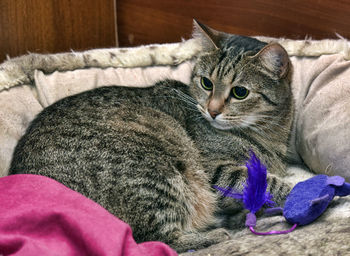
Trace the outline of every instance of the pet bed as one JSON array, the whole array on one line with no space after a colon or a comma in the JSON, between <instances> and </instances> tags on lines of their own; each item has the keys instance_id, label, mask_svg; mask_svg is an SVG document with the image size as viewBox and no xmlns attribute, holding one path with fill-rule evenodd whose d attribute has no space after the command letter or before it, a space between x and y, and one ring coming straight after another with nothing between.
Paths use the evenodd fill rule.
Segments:
<instances>
[{"instance_id":1,"label":"pet bed","mask_svg":"<svg viewBox=\"0 0 350 256\"><path fill-rule=\"evenodd\" d=\"M179 80L185 83L189 82L193 59L202 48L196 40L192 39L180 43L144 46L126 49L99 49L82 52L74 52L48 55L32 54L8 60L0 65L0 176L6 176L14 147L30 122L43 108L64 97L86 90L105 85L122 84L126 86L150 86L159 79L170 78ZM276 41L285 47L291 58L294 69L292 80L292 87L296 104L295 119L290 149L295 161L288 169L289 175L285 180L294 184L311 176L315 173L323 173L329 175L340 175L350 182L350 142L350 81L350 55L349 42L343 39L315 41L310 40L300 41L259 37L266 42ZM293 232L287 235L263 237L254 236L246 230L237 232L232 240L194 252L189 252L182 255L282 255L343 255L350 254L350 197L335 199L328 210L315 222L307 226L298 228ZM283 229L289 228L281 216L259 218L257 225L260 230ZM2 201L6 198L6 193L11 194L15 192L8 182L2 182L0 188ZM5 231L0 227L0 235Z\"/></svg>"}]
</instances>

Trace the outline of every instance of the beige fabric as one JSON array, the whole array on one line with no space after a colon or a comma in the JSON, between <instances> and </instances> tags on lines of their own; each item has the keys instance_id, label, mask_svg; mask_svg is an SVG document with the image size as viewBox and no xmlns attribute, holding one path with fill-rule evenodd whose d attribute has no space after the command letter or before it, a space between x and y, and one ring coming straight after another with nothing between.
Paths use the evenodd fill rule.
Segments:
<instances>
[{"instance_id":1,"label":"beige fabric","mask_svg":"<svg viewBox=\"0 0 350 256\"><path fill-rule=\"evenodd\" d=\"M173 79L181 81L188 84L190 79L190 74L192 66L191 62L186 62L176 67L163 66L140 68L114 68L100 69L96 68L76 70L75 71L59 72L57 71L49 75L45 75L42 71L35 71L35 82L37 89L40 103L45 107L64 97L78 93L87 90L102 86L116 85L133 86L150 86L160 80L169 79Z\"/></svg>"},{"instance_id":2,"label":"beige fabric","mask_svg":"<svg viewBox=\"0 0 350 256\"><path fill-rule=\"evenodd\" d=\"M295 126L296 129L295 134L296 138L295 145L297 151L307 166L316 172L331 175L341 175L350 181L350 61L344 61L341 55L329 55L316 58L301 58L293 57L294 68L293 87L297 105L297 110Z\"/></svg>"},{"instance_id":3,"label":"beige fabric","mask_svg":"<svg viewBox=\"0 0 350 256\"><path fill-rule=\"evenodd\" d=\"M15 87L10 90L1 92L0 101L0 177L6 175L9 166L13 151L17 142L23 134L30 121L43 109L35 97L35 92L31 86L25 85L19 87Z\"/></svg>"}]
</instances>

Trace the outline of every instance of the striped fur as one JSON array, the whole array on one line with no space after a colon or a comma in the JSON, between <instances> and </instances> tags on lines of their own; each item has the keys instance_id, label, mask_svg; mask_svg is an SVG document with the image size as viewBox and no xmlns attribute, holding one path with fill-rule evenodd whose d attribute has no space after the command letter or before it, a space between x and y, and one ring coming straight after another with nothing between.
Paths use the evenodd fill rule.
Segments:
<instances>
[{"instance_id":1,"label":"striped fur","mask_svg":"<svg viewBox=\"0 0 350 256\"><path fill-rule=\"evenodd\" d=\"M269 189L281 203L289 187L279 181L279 177L284 174L288 140L291 126L293 107L288 74L290 70L282 48L277 45L269 45L250 38L234 36L214 40L209 32L201 31L210 36L202 39L208 48L198 59L192 75L192 84L189 86L176 81L163 81L150 88L104 87L65 98L43 110L32 123L16 147L9 173L31 173L44 175L55 179L99 203L109 211L130 224L136 241L160 240L168 243L179 252L201 248L230 238L228 230L241 226L242 209L240 204L231 199L219 197L213 190L211 185L230 186L240 189L246 176L245 162L250 148L267 164L271 174L269 178ZM208 107L215 97L224 98L220 114L214 119L208 116ZM250 92L246 99L238 101L228 94L233 86L246 86ZM211 80L215 86L210 92L203 89L200 82L203 75Z\"/></svg>"}]
</instances>

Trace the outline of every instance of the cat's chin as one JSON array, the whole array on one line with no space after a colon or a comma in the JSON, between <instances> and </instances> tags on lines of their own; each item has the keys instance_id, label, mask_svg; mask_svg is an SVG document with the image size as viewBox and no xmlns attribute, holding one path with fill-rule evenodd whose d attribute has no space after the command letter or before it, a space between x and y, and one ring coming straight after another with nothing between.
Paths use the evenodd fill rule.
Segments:
<instances>
[{"instance_id":1,"label":"cat's chin","mask_svg":"<svg viewBox=\"0 0 350 256\"><path fill-rule=\"evenodd\" d=\"M210 124L215 128L221 130L231 130L235 128L230 125L224 123L220 123L216 121L210 121Z\"/></svg>"},{"instance_id":2,"label":"cat's chin","mask_svg":"<svg viewBox=\"0 0 350 256\"><path fill-rule=\"evenodd\" d=\"M225 130L225 131L229 130L234 129L234 126L228 122L224 120L223 119L221 114L216 117L218 118L214 119L210 116L210 115L208 111L202 111L202 114L205 119L215 128L219 130Z\"/></svg>"}]
</instances>

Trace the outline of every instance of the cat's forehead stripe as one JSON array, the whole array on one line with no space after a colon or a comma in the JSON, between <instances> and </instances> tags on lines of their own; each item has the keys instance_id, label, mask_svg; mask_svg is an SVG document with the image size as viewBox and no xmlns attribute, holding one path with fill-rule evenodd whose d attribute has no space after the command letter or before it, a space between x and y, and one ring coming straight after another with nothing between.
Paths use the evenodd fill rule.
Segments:
<instances>
[{"instance_id":1,"label":"cat's forehead stripe","mask_svg":"<svg viewBox=\"0 0 350 256\"><path fill-rule=\"evenodd\" d=\"M233 84L233 83L236 78L236 73L235 71L232 75L231 84Z\"/></svg>"},{"instance_id":2,"label":"cat's forehead stripe","mask_svg":"<svg viewBox=\"0 0 350 256\"><path fill-rule=\"evenodd\" d=\"M227 57L220 61L219 63L218 75L217 76L221 79L223 78L225 73L226 67L229 67L233 65L229 62L233 62L232 61L229 57Z\"/></svg>"},{"instance_id":3,"label":"cat's forehead stripe","mask_svg":"<svg viewBox=\"0 0 350 256\"><path fill-rule=\"evenodd\" d=\"M243 53L242 51L238 53L235 50L234 52L230 51L226 56L227 57L218 64L221 66L222 66L222 71L219 76L221 78L222 78L229 74L232 69L234 69L237 64L241 61Z\"/></svg>"},{"instance_id":4,"label":"cat's forehead stripe","mask_svg":"<svg viewBox=\"0 0 350 256\"><path fill-rule=\"evenodd\" d=\"M217 66L215 65L214 64L209 72L209 76L212 77L215 70L216 70Z\"/></svg>"}]
</instances>

